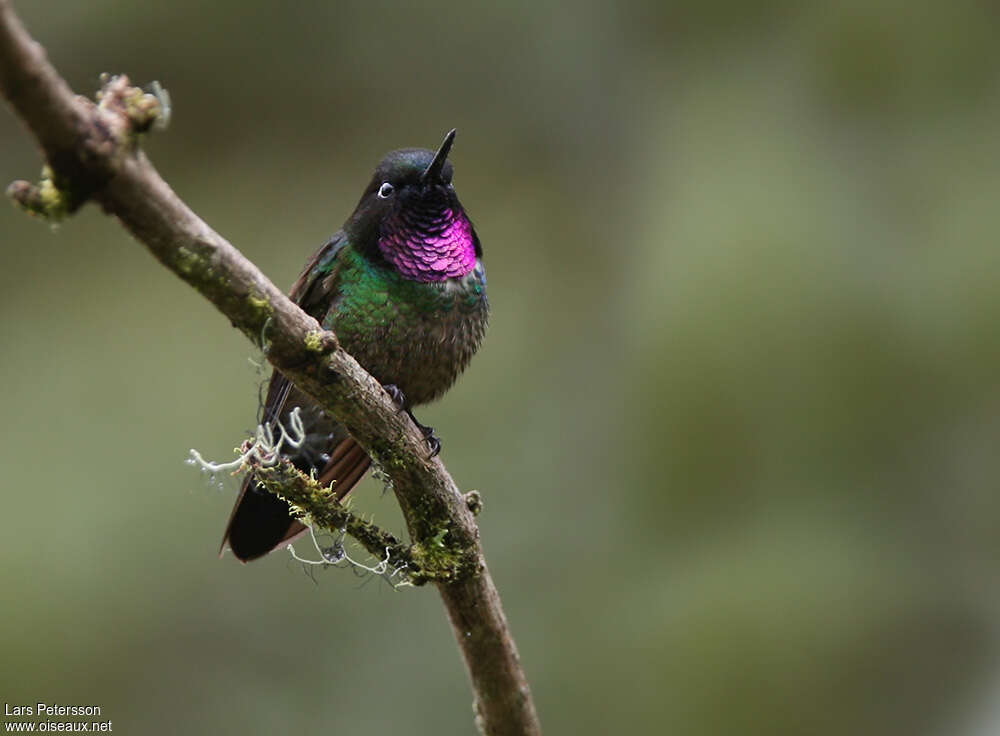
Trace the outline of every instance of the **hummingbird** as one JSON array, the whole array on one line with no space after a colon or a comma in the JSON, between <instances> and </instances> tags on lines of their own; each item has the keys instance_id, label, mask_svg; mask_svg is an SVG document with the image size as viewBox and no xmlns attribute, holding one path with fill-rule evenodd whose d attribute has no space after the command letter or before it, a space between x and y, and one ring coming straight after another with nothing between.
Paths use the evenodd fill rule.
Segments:
<instances>
[{"instance_id":1,"label":"hummingbird","mask_svg":"<svg viewBox=\"0 0 1000 736\"><path fill-rule=\"evenodd\" d=\"M432 455L441 449L435 430L417 423L411 408L438 398L452 386L482 342L489 317L481 242L452 185L453 167L448 157L457 131L451 129L437 151L416 148L391 151L380 161L356 208L338 232L312 256L289 292L290 298L339 338L341 346L375 377L424 433ZM339 501L362 479L372 460L345 428L275 369L261 411L261 424L288 427L290 414L297 406L307 435L299 447L282 453L298 468L332 487ZM239 561L247 562L287 545L307 528L289 515L288 503L265 490L250 473L246 476L224 534L222 552L227 544Z\"/></svg>"}]
</instances>

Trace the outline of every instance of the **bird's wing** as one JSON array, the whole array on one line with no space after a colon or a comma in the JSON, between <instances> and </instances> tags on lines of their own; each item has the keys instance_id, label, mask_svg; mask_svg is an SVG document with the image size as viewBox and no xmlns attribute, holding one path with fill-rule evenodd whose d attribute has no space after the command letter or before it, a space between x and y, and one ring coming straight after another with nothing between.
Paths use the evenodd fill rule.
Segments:
<instances>
[{"instance_id":1,"label":"bird's wing","mask_svg":"<svg viewBox=\"0 0 1000 736\"><path fill-rule=\"evenodd\" d=\"M289 516L287 503L257 485L252 474L248 474L244 479L222 542L222 550L228 542L237 558L247 561L263 555L290 542L305 530L304 526ZM329 455L321 467L306 456L295 459L296 465L304 465L301 469L316 470L319 481L325 485L335 482L336 497L341 500L363 477L370 464L369 457L340 424L331 421L324 428L323 447L316 452ZM346 238L341 230L310 259L288 295L308 313L321 322L334 300L338 285L339 256L346 245ZM260 421L270 424L278 420L287 421L287 410L313 403L303 396L283 374L276 370L272 374ZM307 418L307 432L311 429Z\"/></svg>"},{"instance_id":2,"label":"bird's wing","mask_svg":"<svg viewBox=\"0 0 1000 736\"><path fill-rule=\"evenodd\" d=\"M322 323L325 313L331 305L330 295L337 287L337 274L340 263L338 257L347 243L346 237L343 231L339 231L310 258L302 272L289 291L289 298L297 304L308 314ZM279 418L283 412L292 383L276 369L271 377L266 398L262 408L261 423L270 423Z\"/></svg>"}]
</instances>

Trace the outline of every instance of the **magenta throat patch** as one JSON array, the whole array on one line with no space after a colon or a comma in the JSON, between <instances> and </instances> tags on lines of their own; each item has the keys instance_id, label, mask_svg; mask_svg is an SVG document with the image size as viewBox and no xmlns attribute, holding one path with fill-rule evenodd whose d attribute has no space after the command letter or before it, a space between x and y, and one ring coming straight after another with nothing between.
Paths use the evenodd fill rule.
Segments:
<instances>
[{"instance_id":1,"label":"magenta throat patch","mask_svg":"<svg viewBox=\"0 0 1000 736\"><path fill-rule=\"evenodd\" d=\"M407 279L422 282L437 282L466 275L474 269L476 260L473 228L467 217L461 212L457 214L447 207L431 219L426 219L416 212L403 210L384 223L383 232L378 243L382 255Z\"/></svg>"}]
</instances>

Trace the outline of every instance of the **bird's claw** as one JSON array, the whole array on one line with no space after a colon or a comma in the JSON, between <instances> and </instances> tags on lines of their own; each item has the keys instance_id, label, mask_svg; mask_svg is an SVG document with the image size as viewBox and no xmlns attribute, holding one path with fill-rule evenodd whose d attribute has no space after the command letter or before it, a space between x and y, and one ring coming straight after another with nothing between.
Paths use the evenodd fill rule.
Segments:
<instances>
[{"instance_id":1,"label":"bird's claw","mask_svg":"<svg viewBox=\"0 0 1000 736\"><path fill-rule=\"evenodd\" d=\"M428 444L431 453L430 458L437 456L440 452L442 447L441 441L432 427L421 424L416 418L408 407L405 395L401 389L394 384L384 384L383 388L397 405L399 411L405 411L410 418L420 430Z\"/></svg>"},{"instance_id":2,"label":"bird's claw","mask_svg":"<svg viewBox=\"0 0 1000 736\"><path fill-rule=\"evenodd\" d=\"M441 440L440 439L432 427L422 425L417 421L417 425L420 429L431 451L430 458L436 457L440 453L442 446Z\"/></svg>"},{"instance_id":3,"label":"bird's claw","mask_svg":"<svg viewBox=\"0 0 1000 736\"><path fill-rule=\"evenodd\" d=\"M400 410L406 409L407 404L405 395L399 387L394 384L384 384L383 389L387 392L394 403L396 403Z\"/></svg>"}]
</instances>

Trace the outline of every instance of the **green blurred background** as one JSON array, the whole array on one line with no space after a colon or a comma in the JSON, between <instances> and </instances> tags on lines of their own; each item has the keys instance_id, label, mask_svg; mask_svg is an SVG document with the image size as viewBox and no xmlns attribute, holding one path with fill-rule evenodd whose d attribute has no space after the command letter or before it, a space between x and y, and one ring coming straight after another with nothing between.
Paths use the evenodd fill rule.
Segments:
<instances>
[{"instance_id":1,"label":"green blurred background","mask_svg":"<svg viewBox=\"0 0 1000 736\"><path fill-rule=\"evenodd\" d=\"M418 413L444 437L444 459L460 485L484 493L483 539L548 734L1000 734L1000 496L1000 330L1000 165L1000 17L987 3L817 2L709 0L415 5L363 2L58 2L20 2L20 14L77 91L91 93L104 70L162 82L173 95L174 120L146 149L175 190L283 288L351 211L377 160L391 147L435 145L455 125L457 186L484 240L494 316L484 349L445 400ZM402 591L334 569L311 579L283 552L246 567L215 556L237 483L214 484L183 462L190 447L223 461L255 421L260 355L211 308L91 205L57 229L0 209L0 517L0 699L100 705L118 733L472 733L470 690L441 605L433 589ZM0 183L36 175L41 164L30 138L9 113L0 115ZM357 502L389 527L402 527L392 500L369 478Z\"/></svg>"}]
</instances>

